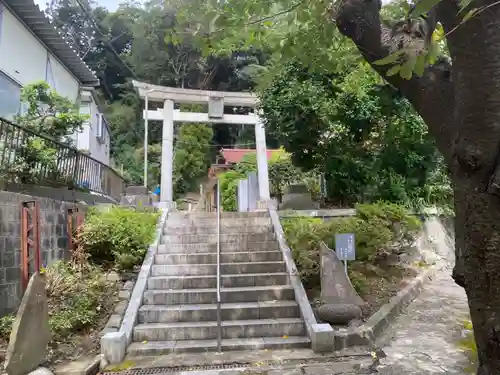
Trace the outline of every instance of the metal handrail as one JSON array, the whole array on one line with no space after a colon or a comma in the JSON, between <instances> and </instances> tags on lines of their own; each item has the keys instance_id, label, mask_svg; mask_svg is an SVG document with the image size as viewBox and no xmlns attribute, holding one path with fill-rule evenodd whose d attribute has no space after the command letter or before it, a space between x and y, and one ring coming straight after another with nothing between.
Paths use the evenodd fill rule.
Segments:
<instances>
[{"instance_id":1,"label":"metal handrail","mask_svg":"<svg viewBox=\"0 0 500 375\"><path fill-rule=\"evenodd\" d=\"M119 200L123 191L124 181L122 176L115 170L97 160L58 140L13 123L0 117L0 175L2 180L7 183L62 187L60 186L74 187L106 195ZM33 144L39 146L33 148Z\"/></svg>"},{"instance_id":2,"label":"metal handrail","mask_svg":"<svg viewBox=\"0 0 500 375\"><path fill-rule=\"evenodd\" d=\"M221 346L222 338L221 313L221 304L220 281L220 229L221 213L220 186L220 182L218 179L217 184L217 325L218 329L217 336L217 348L218 352L222 352Z\"/></svg>"}]
</instances>

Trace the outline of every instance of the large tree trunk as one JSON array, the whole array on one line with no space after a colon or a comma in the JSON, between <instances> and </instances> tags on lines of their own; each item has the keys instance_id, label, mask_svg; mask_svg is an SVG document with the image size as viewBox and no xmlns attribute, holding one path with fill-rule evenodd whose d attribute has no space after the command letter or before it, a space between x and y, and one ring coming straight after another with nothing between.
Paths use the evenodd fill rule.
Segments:
<instances>
[{"instance_id":1,"label":"large tree trunk","mask_svg":"<svg viewBox=\"0 0 500 375\"><path fill-rule=\"evenodd\" d=\"M473 0L471 8L486 8L464 24L458 12L460 8L457 0L443 0L432 10L429 25L432 32L436 21L441 22L448 35L447 41L453 64L446 60L426 69L423 77L406 80L396 77L386 77L385 73L391 66L379 66L372 63L393 52L402 38L380 22L380 3L376 0L344 0L334 12L334 17L340 31L354 41L363 55L377 71L408 98L427 124L451 171L455 197L456 264L453 274L455 281L466 289L479 357L478 375L500 375L500 102L500 6L492 0ZM407 34L405 40L410 41L420 40L425 47L426 36Z\"/></svg>"}]
</instances>

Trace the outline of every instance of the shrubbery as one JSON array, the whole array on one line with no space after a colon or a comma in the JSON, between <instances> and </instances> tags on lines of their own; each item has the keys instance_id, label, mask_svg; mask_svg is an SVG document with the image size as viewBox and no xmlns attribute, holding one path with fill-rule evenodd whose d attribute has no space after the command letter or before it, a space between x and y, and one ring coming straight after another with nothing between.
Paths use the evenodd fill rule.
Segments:
<instances>
[{"instance_id":1,"label":"shrubbery","mask_svg":"<svg viewBox=\"0 0 500 375\"><path fill-rule=\"evenodd\" d=\"M100 322L99 317L107 316L108 310L112 308L115 301L114 298L117 291L116 283L106 279L102 269L98 267L89 265L76 265L69 262L60 261L41 271L46 281L46 290L49 303L49 323L54 341L61 341L73 334L97 327ZM9 315L0 319L0 339L8 340L14 320L14 315Z\"/></svg>"},{"instance_id":2,"label":"shrubbery","mask_svg":"<svg viewBox=\"0 0 500 375\"><path fill-rule=\"evenodd\" d=\"M89 260L93 263L114 268L119 271L131 270L142 262L148 247L154 238L157 219L159 214L155 212L146 210L136 210L115 206L106 211L93 211L88 214L84 225L78 235L77 239L79 251L88 254Z\"/></svg>"},{"instance_id":3,"label":"shrubbery","mask_svg":"<svg viewBox=\"0 0 500 375\"><path fill-rule=\"evenodd\" d=\"M284 151L274 153L272 158L269 159L268 169L270 189L271 196L281 202L281 198L285 191L286 186L296 183L301 183L306 184L314 199L320 199L320 189L319 180L317 174L313 171L305 173L292 164L290 155ZM250 172L257 172L257 167L256 154L249 154L244 156L240 163L236 165L235 169L226 172L219 175L220 185L221 200L224 211L237 211L237 191L238 181L247 177Z\"/></svg>"},{"instance_id":4,"label":"shrubbery","mask_svg":"<svg viewBox=\"0 0 500 375\"><path fill-rule=\"evenodd\" d=\"M54 339L61 337L93 327L98 321L98 317L106 314L106 310L113 304L113 297L116 291L115 282L106 280L103 270L99 267L90 265L78 266L68 262L60 261L42 271L46 279L46 289L49 302L49 312L50 316L49 323Z\"/></svg>"},{"instance_id":5,"label":"shrubbery","mask_svg":"<svg viewBox=\"0 0 500 375\"><path fill-rule=\"evenodd\" d=\"M349 217L324 221L320 219L307 217L287 219L282 222L288 244L291 249L303 282L309 288L320 285L320 263L319 246L322 240L331 248L335 247L334 242L336 233L355 233L356 247L356 262L364 262L375 263L392 252L396 252L408 245L413 241L420 228L420 222L418 218L408 214L403 206L393 204L379 203L370 205L360 205L356 207L357 213L356 217Z\"/></svg>"}]
</instances>

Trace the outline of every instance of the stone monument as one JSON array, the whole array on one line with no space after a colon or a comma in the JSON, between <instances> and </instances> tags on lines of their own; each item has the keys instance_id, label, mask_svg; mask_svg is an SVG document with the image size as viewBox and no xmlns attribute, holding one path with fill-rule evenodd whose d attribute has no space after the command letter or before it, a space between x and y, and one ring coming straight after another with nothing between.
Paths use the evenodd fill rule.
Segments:
<instances>
[{"instance_id":1,"label":"stone monument","mask_svg":"<svg viewBox=\"0 0 500 375\"><path fill-rule=\"evenodd\" d=\"M35 273L30 280L21 302L11 333L4 364L4 367L8 375L25 375L37 369L44 360L47 352L47 346L51 337L49 324L48 303L45 288L45 278L38 273Z\"/></svg>"},{"instance_id":2,"label":"stone monument","mask_svg":"<svg viewBox=\"0 0 500 375\"><path fill-rule=\"evenodd\" d=\"M336 253L328 248L325 243L321 243L320 247L321 265L320 269L321 273L321 306L317 308L317 314L320 319L331 324L347 325L351 320L362 318L362 309L366 304L364 300L360 297L352 285L348 276L345 272L344 266L337 256Z\"/></svg>"},{"instance_id":3,"label":"stone monument","mask_svg":"<svg viewBox=\"0 0 500 375\"><path fill-rule=\"evenodd\" d=\"M152 198L148 191L147 187L141 186L130 186L125 188L125 194L121 198L120 205L131 206L135 207L140 206L152 206Z\"/></svg>"},{"instance_id":4,"label":"stone monument","mask_svg":"<svg viewBox=\"0 0 500 375\"><path fill-rule=\"evenodd\" d=\"M314 210L319 208L319 204L313 201L310 193L307 186L304 184L294 184L288 186L282 198L282 202L279 208L281 210Z\"/></svg>"}]
</instances>

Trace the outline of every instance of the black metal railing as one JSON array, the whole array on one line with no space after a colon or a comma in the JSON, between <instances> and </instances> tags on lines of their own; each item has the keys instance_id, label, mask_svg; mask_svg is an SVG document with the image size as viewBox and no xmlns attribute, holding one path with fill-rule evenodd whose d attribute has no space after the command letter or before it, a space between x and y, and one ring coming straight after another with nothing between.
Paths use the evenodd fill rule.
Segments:
<instances>
[{"instance_id":1,"label":"black metal railing","mask_svg":"<svg viewBox=\"0 0 500 375\"><path fill-rule=\"evenodd\" d=\"M123 190L124 184L123 178L114 170L108 166L68 145L15 124L7 120L0 118L0 181L4 184L23 184L56 187L65 187L77 189L83 191L92 191L119 200Z\"/></svg>"}]
</instances>

